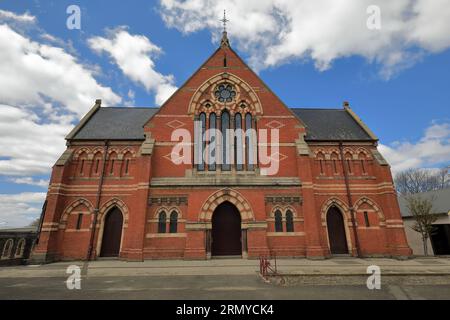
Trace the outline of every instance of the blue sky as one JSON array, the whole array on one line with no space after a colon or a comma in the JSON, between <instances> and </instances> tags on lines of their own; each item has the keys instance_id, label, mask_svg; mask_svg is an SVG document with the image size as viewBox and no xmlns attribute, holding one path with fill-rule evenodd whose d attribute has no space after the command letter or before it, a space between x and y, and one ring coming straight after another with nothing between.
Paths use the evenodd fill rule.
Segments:
<instances>
[{"instance_id":1,"label":"blue sky","mask_svg":"<svg viewBox=\"0 0 450 320\"><path fill-rule=\"evenodd\" d=\"M220 19L223 8L228 10L230 42L233 48L256 69L260 76L288 106L340 108L344 100L348 100L355 111L380 138L380 149L396 171L413 167L435 168L450 164L450 23L449 9L443 8L441 0L406 2L405 7L392 6L389 1L369 1L381 7L381 30L375 31L345 25L342 21L364 21L368 18L366 1L348 1L346 10L336 10L331 0L327 11L322 4L317 7L305 1L282 1L275 16L271 1L250 1L244 6L235 1L219 1L213 5L206 1L58 1L35 1L1 1L0 8L0 36L28 40L20 50L15 47L14 41L3 41L2 50L12 54L0 61L1 83L18 83L10 88L0 87L0 115L6 119L0 133L0 197L0 202L12 213L0 217L0 228L23 225L37 217L45 194L51 166L64 148L64 135L92 105L95 98L101 98L111 105L142 106L156 106L160 100L184 82L216 48L221 29ZM28 49L52 63L41 74L21 61L7 61L16 57L16 49L26 58ZM93 81L92 89L56 76L57 68L81 68L73 77ZM67 7L75 4L81 8L81 30L70 30L66 27ZM144 49L131 52L137 60L149 63L146 67L135 69L119 57L123 49L137 48L140 44ZM31 132L15 141L34 150L34 156L23 157L23 151L9 147L14 130ZM21 78L10 80L20 72L30 82L20 89ZM44 52L47 47L62 49L49 56ZM416 15L403 21L405 11L413 11ZM17 64L17 73L9 69ZM120 35L124 36L122 42L116 41ZM57 92L67 90L65 97Z\"/></svg>"}]
</instances>

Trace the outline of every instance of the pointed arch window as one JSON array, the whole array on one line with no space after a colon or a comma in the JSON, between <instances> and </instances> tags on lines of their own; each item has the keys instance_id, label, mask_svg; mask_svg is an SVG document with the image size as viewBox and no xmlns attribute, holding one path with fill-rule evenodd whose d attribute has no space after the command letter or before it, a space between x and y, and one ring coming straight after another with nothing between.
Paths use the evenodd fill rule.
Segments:
<instances>
[{"instance_id":1,"label":"pointed arch window","mask_svg":"<svg viewBox=\"0 0 450 320\"><path fill-rule=\"evenodd\" d=\"M206 127L206 115L205 113L201 113L199 117L200 125L201 125L200 132L201 136L199 140L200 141L199 152L199 157L200 161L197 167L198 171L204 171L205 169L205 165L204 152L206 145L205 137Z\"/></svg>"},{"instance_id":2,"label":"pointed arch window","mask_svg":"<svg viewBox=\"0 0 450 320\"><path fill-rule=\"evenodd\" d=\"M242 117L240 113L236 113L235 116L235 123L234 130L235 128L234 143L234 150L235 158L236 170L241 172L244 168L243 141L242 118Z\"/></svg>"},{"instance_id":3,"label":"pointed arch window","mask_svg":"<svg viewBox=\"0 0 450 320\"><path fill-rule=\"evenodd\" d=\"M101 152L97 152L94 157L94 166L93 173L97 175L98 173L99 175L100 165L100 161L102 160L102 156Z\"/></svg>"},{"instance_id":4,"label":"pointed arch window","mask_svg":"<svg viewBox=\"0 0 450 320\"><path fill-rule=\"evenodd\" d=\"M84 176L85 175L85 171L87 158L87 154L84 152L80 154L79 159L79 174L80 176Z\"/></svg>"},{"instance_id":5,"label":"pointed arch window","mask_svg":"<svg viewBox=\"0 0 450 320\"><path fill-rule=\"evenodd\" d=\"M362 152L361 152L358 157L359 159L360 164L361 168L361 173L364 174L362 175L367 174L366 163L365 165L366 159L366 155Z\"/></svg>"},{"instance_id":6,"label":"pointed arch window","mask_svg":"<svg viewBox=\"0 0 450 320\"><path fill-rule=\"evenodd\" d=\"M256 137L254 135L254 129L252 125L253 121L252 116L249 112L245 116L245 127L246 133L245 140L246 156L247 170L251 171L254 170L254 167L256 163L255 147L256 141L255 142Z\"/></svg>"},{"instance_id":7,"label":"pointed arch window","mask_svg":"<svg viewBox=\"0 0 450 320\"><path fill-rule=\"evenodd\" d=\"M323 175L325 174L324 162L324 158L325 158L322 152L319 152L317 156L317 157L319 164L320 174Z\"/></svg>"},{"instance_id":8,"label":"pointed arch window","mask_svg":"<svg viewBox=\"0 0 450 320\"><path fill-rule=\"evenodd\" d=\"M132 156L130 152L127 152L124 156L124 158L122 166L122 175L126 175L125 176L129 175L130 165L131 160Z\"/></svg>"},{"instance_id":9,"label":"pointed arch window","mask_svg":"<svg viewBox=\"0 0 450 320\"><path fill-rule=\"evenodd\" d=\"M115 171L115 166L117 158L117 154L114 152L112 152L109 157L110 161L109 162L109 175L114 175Z\"/></svg>"},{"instance_id":10,"label":"pointed arch window","mask_svg":"<svg viewBox=\"0 0 450 320\"><path fill-rule=\"evenodd\" d=\"M209 153L208 170L211 171L215 171L216 169L216 151L217 143L216 138L217 140L216 133L216 126L217 118L215 113L211 113L209 117L209 129L210 134L209 139L209 148L210 152Z\"/></svg>"},{"instance_id":11,"label":"pointed arch window","mask_svg":"<svg viewBox=\"0 0 450 320\"><path fill-rule=\"evenodd\" d=\"M275 219L275 232L283 232L282 217L281 211L277 210L276 210L274 215Z\"/></svg>"},{"instance_id":12,"label":"pointed arch window","mask_svg":"<svg viewBox=\"0 0 450 320\"><path fill-rule=\"evenodd\" d=\"M293 213L289 210L287 210L286 213L286 232L294 232L294 224Z\"/></svg>"},{"instance_id":13,"label":"pointed arch window","mask_svg":"<svg viewBox=\"0 0 450 320\"><path fill-rule=\"evenodd\" d=\"M346 153L345 158L346 158L346 162L348 173L350 174L354 173L352 171L352 155L350 153Z\"/></svg>"},{"instance_id":14,"label":"pointed arch window","mask_svg":"<svg viewBox=\"0 0 450 320\"><path fill-rule=\"evenodd\" d=\"M166 233L166 213L163 211L159 213L158 222L158 233Z\"/></svg>"},{"instance_id":15,"label":"pointed arch window","mask_svg":"<svg viewBox=\"0 0 450 320\"><path fill-rule=\"evenodd\" d=\"M177 233L177 227L178 217L178 213L176 211L172 211L171 215L170 216L169 232L172 233Z\"/></svg>"},{"instance_id":16,"label":"pointed arch window","mask_svg":"<svg viewBox=\"0 0 450 320\"><path fill-rule=\"evenodd\" d=\"M230 138L228 135L230 127L230 114L226 110L222 112L221 117L221 121L222 143L222 169L223 171L227 171L231 170L230 151Z\"/></svg>"},{"instance_id":17,"label":"pointed arch window","mask_svg":"<svg viewBox=\"0 0 450 320\"><path fill-rule=\"evenodd\" d=\"M334 174L338 174L338 155L337 157L336 153L332 153L331 158L332 163L333 171Z\"/></svg>"}]
</instances>

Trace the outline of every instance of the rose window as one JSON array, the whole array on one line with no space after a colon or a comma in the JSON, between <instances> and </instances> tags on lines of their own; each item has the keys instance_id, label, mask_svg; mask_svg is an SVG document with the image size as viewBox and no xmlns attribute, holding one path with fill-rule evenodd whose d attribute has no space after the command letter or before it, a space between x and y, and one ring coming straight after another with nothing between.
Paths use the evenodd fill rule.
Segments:
<instances>
[{"instance_id":1,"label":"rose window","mask_svg":"<svg viewBox=\"0 0 450 320\"><path fill-rule=\"evenodd\" d=\"M233 100L236 96L236 92L234 88L231 84L225 83L224 83L217 86L214 92L214 94L217 100L222 103L228 102L232 102Z\"/></svg>"}]
</instances>

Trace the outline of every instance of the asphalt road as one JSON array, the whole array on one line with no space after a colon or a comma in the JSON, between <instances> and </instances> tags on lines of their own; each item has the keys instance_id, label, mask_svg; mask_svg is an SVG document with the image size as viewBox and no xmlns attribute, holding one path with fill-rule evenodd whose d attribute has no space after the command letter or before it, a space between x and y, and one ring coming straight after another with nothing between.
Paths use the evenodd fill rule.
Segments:
<instances>
[{"instance_id":1,"label":"asphalt road","mask_svg":"<svg viewBox=\"0 0 450 320\"><path fill-rule=\"evenodd\" d=\"M364 285L344 285L296 286L284 287L266 283L256 275L236 275L230 276L220 275L192 276L159 276L89 277L81 280L81 289L68 290L66 284L66 278L60 277L44 277L0 278L0 299L90 299L177 299L181 300L202 299L270 299L368 299L450 299L450 285L426 285L408 286L390 285L382 286L380 290L370 290Z\"/></svg>"}]
</instances>

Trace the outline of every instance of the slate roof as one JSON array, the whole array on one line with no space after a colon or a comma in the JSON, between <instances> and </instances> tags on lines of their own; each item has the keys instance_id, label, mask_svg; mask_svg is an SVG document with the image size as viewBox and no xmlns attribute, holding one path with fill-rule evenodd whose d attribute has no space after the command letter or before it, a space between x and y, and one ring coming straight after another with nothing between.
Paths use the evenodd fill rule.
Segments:
<instances>
[{"instance_id":1,"label":"slate roof","mask_svg":"<svg viewBox=\"0 0 450 320\"><path fill-rule=\"evenodd\" d=\"M144 140L144 132L143 127L146 122L157 112L158 108L148 108L100 107L92 116L78 131L70 140ZM307 134L305 139L311 141L374 141L369 135L345 109L310 109L292 108L293 113L307 126Z\"/></svg>"},{"instance_id":2,"label":"slate roof","mask_svg":"<svg viewBox=\"0 0 450 320\"><path fill-rule=\"evenodd\" d=\"M144 140L144 132L143 125L157 112L158 108L114 107L100 107L80 130L75 135L72 139L77 140Z\"/></svg>"},{"instance_id":3,"label":"slate roof","mask_svg":"<svg viewBox=\"0 0 450 320\"><path fill-rule=\"evenodd\" d=\"M420 193L418 194L423 198L431 200L434 196L432 212L436 214L448 214L450 211L450 188L446 189L438 190ZM399 196L398 198L402 217L412 217L412 215L408 209L406 200L404 196Z\"/></svg>"},{"instance_id":4,"label":"slate roof","mask_svg":"<svg viewBox=\"0 0 450 320\"><path fill-rule=\"evenodd\" d=\"M298 118L300 118L307 127L307 134L304 140L317 141L337 141L341 140L346 141L352 140L353 141L374 141L369 135L353 118L345 109L333 109L293 108L291 109Z\"/></svg>"}]
</instances>

